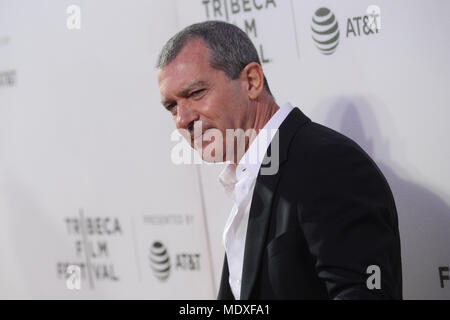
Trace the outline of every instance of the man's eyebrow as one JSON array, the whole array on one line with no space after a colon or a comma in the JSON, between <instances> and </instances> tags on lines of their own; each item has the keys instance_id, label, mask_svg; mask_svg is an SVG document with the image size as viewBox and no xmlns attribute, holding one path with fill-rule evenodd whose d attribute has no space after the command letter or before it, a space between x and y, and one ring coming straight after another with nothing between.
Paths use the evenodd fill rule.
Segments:
<instances>
[{"instance_id":1,"label":"man's eyebrow","mask_svg":"<svg viewBox=\"0 0 450 320\"><path fill-rule=\"evenodd\" d=\"M188 95L190 91L199 87L206 86L208 86L209 83L208 82L203 80L199 80L188 85L184 88L183 87L177 95L183 97Z\"/></svg>"},{"instance_id":2,"label":"man's eyebrow","mask_svg":"<svg viewBox=\"0 0 450 320\"><path fill-rule=\"evenodd\" d=\"M166 106L166 105L173 102L171 99L163 99L162 98L161 103L165 108Z\"/></svg>"}]
</instances>

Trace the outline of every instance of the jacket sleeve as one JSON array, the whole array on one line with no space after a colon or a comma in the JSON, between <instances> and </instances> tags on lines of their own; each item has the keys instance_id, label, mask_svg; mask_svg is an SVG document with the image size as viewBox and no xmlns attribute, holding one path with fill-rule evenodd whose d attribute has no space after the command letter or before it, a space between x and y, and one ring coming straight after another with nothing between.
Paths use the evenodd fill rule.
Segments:
<instances>
[{"instance_id":1,"label":"jacket sleeve","mask_svg":"<svg viewBox=\"0 0 450 320\"><path fill-rule=\"evenodd\" d=\"M297 203L298 218L310 251L314 258L316 272L325 283L330 299L402 299L400 243L396 210L392 194L386 180L379 169L366 153L356 145L326 143L317 148L310 154L306 164L308 169L301 184L302 200Z\"/></svg>"}]
</instances>

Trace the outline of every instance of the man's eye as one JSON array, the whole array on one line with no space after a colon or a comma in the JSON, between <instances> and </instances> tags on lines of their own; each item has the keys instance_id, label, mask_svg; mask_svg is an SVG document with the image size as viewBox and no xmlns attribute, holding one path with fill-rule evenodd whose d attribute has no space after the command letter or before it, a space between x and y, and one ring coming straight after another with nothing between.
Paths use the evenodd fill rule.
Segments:
<instances>
[{"instance_id":1,"label":"man's eye","mask_svg":"<svg viewBox=\"0 0 450 320\"><path fill-rule=\"evenodd\" d=\"M177 104L174 103L172 103L167 106L167 110L171 111L175 106Z\"/></svg>"},{"instance_id":2,"label":"man's eye","mask_svg":"<svg viewBox=\"0 0 450 320\"><path fill-rule=\"evenodd\" d=\"M205 91L205 89L202 89L195 91L190 94L191 97L194 97L199 95Z\"/></svg>"}]
</instances>

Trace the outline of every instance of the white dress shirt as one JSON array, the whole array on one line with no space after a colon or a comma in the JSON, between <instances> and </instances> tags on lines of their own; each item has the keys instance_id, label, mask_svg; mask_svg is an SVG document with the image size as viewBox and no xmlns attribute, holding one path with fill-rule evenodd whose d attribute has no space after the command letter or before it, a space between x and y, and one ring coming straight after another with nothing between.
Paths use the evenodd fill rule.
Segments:
<instances>
[{"instance_id":1,"label":"white dress shirt","mask_svg":"<svg viewBox=\"0 0 450 320\"><path fill-rule=\"evenodd\" d=\"M232 292L236 300L240 300L241 283L246 235L251 204L255 183L263 160L267 150L274 136L282 123L293 109L293 108L288 102L276 112L257 135L240 161L238 165L230 163L224 168L219 177L219 181L223 185L225 192L234 202L232 210L224 228L223 241L227 257L229 272L229 281Z\"/></svg>"}]
</instances>

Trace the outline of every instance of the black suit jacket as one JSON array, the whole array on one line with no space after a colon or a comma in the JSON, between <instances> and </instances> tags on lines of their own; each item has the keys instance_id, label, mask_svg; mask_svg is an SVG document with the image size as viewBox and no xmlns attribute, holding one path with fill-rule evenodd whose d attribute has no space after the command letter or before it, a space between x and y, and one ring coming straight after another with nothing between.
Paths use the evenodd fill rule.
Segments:
<instances>
[{"instance_id":1,"label":"black suit jacket","mask_svg":"<svg viewBox=\"0 0 450 320\"><path fill-rule=\"evenodd\" d=\"M368 155L352 140L328 128L312 122L296 107L288 116L279 128L279 171L273 175L258 175L253 195L246 238L241 289L241 299L402 299L402 288L401 255L397 213L392 193L384 176ZM234 299L229 284L228 262L225 256L218 299ZM371 273L367 273L367 267L374 264L380 268L381 288L369 290L366 283Z\"/></svg>"}]
</instances>

